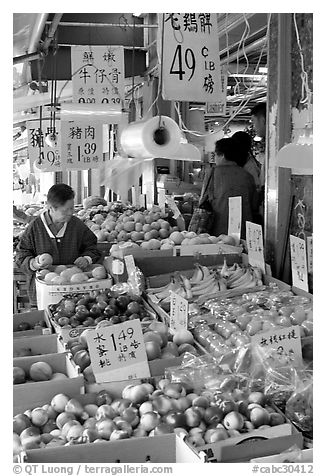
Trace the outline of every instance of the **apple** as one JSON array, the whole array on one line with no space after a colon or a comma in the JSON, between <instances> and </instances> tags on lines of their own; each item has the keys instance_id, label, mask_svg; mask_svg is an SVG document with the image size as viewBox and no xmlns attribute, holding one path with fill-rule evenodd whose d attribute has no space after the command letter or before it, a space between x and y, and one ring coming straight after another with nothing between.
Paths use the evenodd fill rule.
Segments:
<instances>
[{"instance_id":1,"label":"apple","mask_svg":"<svg viewBox=\"0 0 326 476\"><path fill-rule=\"evenodd\" d=\"M68 432L70 429L71 428L76 425L81 426L79 422L76 420L68 420L63 426L61 430L61 435L65 437L67 437Z\"/></svg>"},{"instance_id":2,"label":"apple","mask_svg":"<svg viewBox=\"0 0 326 476\"><path fill-rule=\"evenodd\" d=\"M209 425L222 422L223 416L223 412L219 407L211 406L205 409L204 417L204 421Z\"/></svg>"},{"instance_id":3,"label":"apple","mask_svg":"<svg viewBox=\"0 0 326 476\"><path fill-rule=\"evenodd\" d=\"M163 390L165 389L163 388L165 388L167 384L171 383L170 379L164 378L165 379L161 379L157 384L157 388Z\"/></svg>"},{"instance_id":4,"label":"apple","mask_svg":"<svg viewBox=\"0 0 326 476\"><path fill-rule=\"evenodd\" d=\"M186 410L185 411L186 422L188 427L196 427L200 424L202 417L200 411L196 408L191 407Z\"/></svg>"},{"instance_id":5,"label":"apple","mask_svg":"<svg viewBox=\"0 0 326 476\"><path fill-rule=\"evenodd\" d=\"M84 421L83 425L85 429L96 429L96 425L98 420L97 421L95 417L90 417Z\"/></svg>"},{"instance_id":6,"label":"apple","mask_svg":"<svg viewBox=\"0 0 326 476\"><path fill-rule=\"evenodd\" d=\"M265 404L265 395L261 392L251 392L248 397L248 402L251 403L256 403L262 406Z\"/></svg>"},{"instance_id":7,"label":"apple","mask_svg":"<svg viewBox=\"0 0 326 476\"><path fill-rule=\"evenodd\" d=\"M192 401L192 406L202 407L203 408L207 408L209 407L209 403L208 399L202 396L200 396L196 398Z\"/></svg>"},{"instance_id":8,"label":"apple","mask_svg":"<svg viewBox=\"0 0 326 476\"><path fill-rule=\"evenodd\" d=\"M91 417L95 417L96 412L98 408L98 406L94 404L86 404L84 407L84 409L88 414Z\"/></svg>"},{"instance_id":9,"label":"apple","mask_svg":"<svg viewBox=\"0 0 326 476\"><path fill-rule=\"evenodd\" d=\"M128 407L130 408L127 408L120 413L122 419L131 425L132 428L136 427L138 424L140 420L138 415L138 411L137 409L133 407Z\"/></svg>"},{"instance_id":10,"label":"apple","mask_svg":"<svg viewBox=\"0 0 326 476\"><path fill-rule=\"evenodd\" d=\"M62 411L64 412L60 413L56 419L56 424L59 429L62 429L66 422L70 421L68 420L73 420L75 419L75 415L73 413Z\"/></svg>"},{"instance_id":11,"label":"apple","mask_svg":"<svg viewBox=\"0 0 326 476\"><path fill-rule=\"evenodd\" d=\"M229 437L236 437L241 435L240 431L239 431L235 429L229 429L227 430Z\"/></svg>"},{"instance_id":12,"label":"apple","mask_svg":"<svg viewBox=\"0 0 326 476\"><path fill-rule=\"evenodd\" d=\"M165 434L169 434L174 432L174 428L170 425L167 423L159 423L154 429L154 435L156 436Z\"/></svg>"},{"instance_id":13,"label":"apple","mask_svg":"<svg viewBox=\"0 0 326 476\"><path fill-rule=\"evenodd\" d=\"M127 431L123 430L113 430L110 437L110 441L113 441L122 439L126 439L130 437L130 436Z\"/></svg>"},{"instance_id":14,"label":"apple","mask_svg":"<svg viewBox=\"0 0 326 476\"><path fill-rule=\"evenodd\" d=\"M188 408L191 407L191 403L190 398L189 400L187 396L183 396L178 399L175 399L174 405L176 410L183 411L184 411Z\"/></svg>"},{"instance_id":15,"label":"apple","mask_svg":"<svg viewBox=\"0 0 326 476\"><path fill-rule=\"evenodd\" d=\"M68 442L71 440L76 440L81 437L82 437L84 430L83 426L79 424L75 425L74 425L70 428L69 429L67 433L66 438Z\"/></svg>"},{"instance_id":16,"label":"apple","mask_svg":"<svg viewBox=\"0 0 326 476\"><path fill-rule=\"evenodd\" d=\"M196 447L199 447L205 445L205 441L203 438L202 434L195 434L187 437L186 441L190 444Z\"/></svg>"},{"instance_id":17,"label":"apple","mask_svg":"<svg viewBox=\"0 0 326 476\"><path fill-rule=\"evenodd\" d=\"M132 434L133 430L131 424L123 419L122 417L118 416L119 417L115 417L113 421L115 423L117 430L122 430L127 432L129 436Z\"/></svg>"},{"instance_id":18,"label":"apple","mask_svg":"<svg viewBox=\"0 0 326 476\"><path fill-rule=\"evenodd\" d=\"M83 407L77 399L73 398L66 403L65 410L66 412L74 414L77 417L81 417L84 411L84 409Z\"/></svg>"},{"instance_id":19,"label":"apple","mask_svg":"<svg viewBox=\"0 0 326 476\"><path fill-rule=\"evenodd\" d=\"M82 434L83 440L87 443L91 443L95 441L98 437L98 433L96 429L91 428L87 428L83 430Z\"/></svg>"},{"instance_id":20,"label":"apple","mask_svg":"<svg viewBox=\"0 0 326 476\"><path fill-rule=\"evenodd\" d=\"M223 422L224 427L228 430L240 430L243 428L244 424L244 418L242 414L236 411L232 411L225 416Z\"/></svg>"},{"instance_id":21,"label":"apple","mask_svg":"<svg viewBox=\"0 0 326 476\"><path fill-rule=\"evenodd\" d=\"M143 414L140 419L140 426L146 430L146 431L150 431L154 429L160 422L160 416L158 413L154 412L150 412Z\"/></svg>"},{"instance_id":22,"label":"apple","mask_svg":"<svg viewBox=\"0 0 326 476\"><path fill-rule=\"evenodd\" d=\"M18 415L14 416L13 423L13 431L19 435L20 435L22 431L31 426L32 426L31 420L24 414L16 414Z\"/></svg>"},{"instance_id":23,"label":"apple","mask_svg":"<svg viewBox=\"0 0 326 476\"><path fill-rule=\"evenodd\" d=\"M170 411L164 417L164 422L171 426L173 428L179 427L183 427L187 426L186 417L184 413L180 412Z\"/></svg>"},{"instance_id":24,"label":"apple","mask_svg":"<svg viewBox=\"0 0 326 476\"><path fill-rule=\"evenodd\" d=\"M104 405L99 406L96 412L95 416L96 420L99 420L104 418L113 419L117 416L117 414L110 405L106 404L102 404Z\"/></svg>"},{"instance_id":25,"label":"apple","mask_svg":"<svg viewBox=\"0 0 326 476\"><path fill-rule=\"evenodd\" d=\"M213 429L209 429L205 432L204 437L205 442L209 444L219 441L227 439L229 436L225 428L217 428Z\"/></svg>"},{"instance_id":26,"label":"apple","mask_svg":"<svg viewBox=\"0 0 326 476\"><path fill-rule=\"evenodd\" d=\"M129 397L132 403L137 404L142 403L148 399L148 390L140 384L138 385L131 386L130 391L130 397Z\"/></svg>"},{"instance_id":27,"label":"apple","mask_svg":"<svg viewBox=\"0 0 326 476\"><path fill-rule=\"evenodd\" d=\"M97 406L100 406L104 404L108 404L108 405L112 403L113 399L112 397L107 390L101 390L96 396L96 402L95 402Z\"/></svg>"},{"instance_id":28,"label":"apple","mask_svg":"<svg viewBox=\"0 0 326 476\"><path fill-rule=\"evenodd\" d=\"M143 403L142 403L139 408L139 414L142 415L149 412L153 412L154 411L154 407L153 402L147 401Z\"/></svg>"},{"instance_id":29,"label":"apple","mask_svg":"<svg viewBox=\"0 0 326 476\"><path fill-rule=\"evenodd\" d=\"M114 400L111 404L111 408L116 412L114 413L121 415L121 413L132 405L132 404L131 400L123 398L122 398Z\"/></svg>"},{"instance_id":30,"label":"apple","mask_svg":"<svg viewBox=\"0 0 326 476\"><path fill-rule=\"evenodd\" d=\"M280 425L284 423L285 423L284 417L280 413L274 412L272 412L268 415L270 416L269 425L271 426L275 426Z\"/></svg>"},{"instance_id":31,"label":"apple","mask_svg":"<svg viewBox=\"0 0 326 476\"><path fill-rule=\"evenodd\" d=\"M99 421L98 421L96 425L96 429L98 433L99 437L105 440L109 440L111 435L114 430L116 430L116 426L112 419L104 419Z\"/></svg>"},{"instance_id":32,"label":"apple","mask_svg":"<svg viewBox=\"0 0 326 476\"><path fill-rule=\"evenodd\" d=\"M166 396L162 395L157 397L152 400L152 404L154 409L154 411L158 412L160 415L164 415L168 413L168 412L172 410L172 403L170 399Z\"/></svg>"},{"instance_id":33,"label":"apple","mask_svg":"<svg viewBox=\"0 0 326 476\"><path fill-rule=\"evenodd\" d=\"M220 404L219 403L219 407L223 412L225 416L226 414L236 410L236 405L234 401L228 400L222 400Z\"/></svg>"},{"instance_id":34,"label":"apple","mask_svg":"<svg viewBox=\"0 0 326 476\"><path fill-rule=\"evenodd\" d=\"M268 425L270 421L270 414L263 408L253 408L250 412L250 420L254 425L257 428L262 426L263 425Z\"/></svg>"},{"instance_id":35,"label":"apple","mask_svg":"<svg viewBox=\"0 0 326 476\"><path fill-rule=\"evenodd\" d=\"M25 383L26 379L26 375L25 371L21 367L15 366L13 368L13 384L18 384Z\"/></svg>"},{"instance_id":36,"label":"apple","mask_svg":"<svg viewBox=\"0 0 326 476\"><path fill-rule=\"evenodd\" d=\"M171 354L175 357L178 357L179 355L178 347L175 343L171 342L167 342L166 346L162 349L163 352Z\"/></svg>"},{"instance_id":37,"label":"apple","mask_svg":"<svg viewBox=\"0 0 326 476\"><path fill-rule=\"evenodd\" d=\"M168 384L167 384L164 389L164 394L167 396L174 398L178 398L186 395L186 391L184 386L180 383L173 382Z\"/></svg>"},{"instance_id":38,"label":"apple","mask_svg":"<svg viewBox=\"0 0 326 476\"><path fill-rule=\"evenodd\" d=\"M145 348L148 360L149 361L156 359L159 359L161 355L161 346L158 342L154 341L150 340L152 341L145 341ZM145 333L144 338L146 335Z\"/></svg>"},{"instance_id":39,"label":"apple","mask_svg":"<svg viewBox=\"0 0 326 476\"><path fill-rule=\"evenodd\" d=\"M131 436L138 437L144 437L148 435L148 432L143 428L139 426L135 429L134 428L133 435Z\"/></svg>"},{"instance_id":40,"label":"apple","mask_svg":"<svg viewBox=\"0 0 326 476\"><path fill-rule=\"evenodd\" d=\"M244 423L244 428L248 430L249 431L254 430L255 428L255 427L251 421L245 420Z\"/></svg>"},{"instance_id":41,"label":"apple","mask_svg":"<svg viewBox=\"0 0 326 476\"><path fill-rule=\"evenodd\" d=\"M41 443L40 434L40 430L34 426L32 426L22 431L20 435L21 445L24 450L36 449L40 447L40 441Z\"/></svg>"},{"instance_id":42,"label":"apple","mask_svg":"<svg viewBox=\"0 0 326 476\"><path fill-rule=\"evenodd\" d=\"M47 422L49 418L48 413L42 408L38 407L34 409L33 408L31 415L31 421L33 425L37 427L41 427L45 425Z\"/></svg>"}]
</instances>

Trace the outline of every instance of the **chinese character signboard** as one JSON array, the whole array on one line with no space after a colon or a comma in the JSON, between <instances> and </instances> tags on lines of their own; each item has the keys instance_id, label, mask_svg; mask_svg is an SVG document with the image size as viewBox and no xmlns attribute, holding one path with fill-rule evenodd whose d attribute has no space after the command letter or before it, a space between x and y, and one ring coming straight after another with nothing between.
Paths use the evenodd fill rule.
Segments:
<instances>
[{"instance_id":1,"label":"chinese character signboard","mask_svg":"<svg viewBox=\"0 0 326 476\"><path fill-rule=\"evenodd\" d=\"M41 129L40 127L40 121L27 121L28 141L28 152L32 171L33 165L43 172L58 172L65 169L65 165L61 157L61 138L60 121L56 122L54 128L51 124L50 120L43 120ZM45 140L47 134L52 134L55 138L54 147L50 147Z\"/></svg>"},{"instance_id":2,"label":"chinese character signboard","mask_svg":"<svg viewBox=\"0 0 326 476\"><path fill-rule=\"evenodd\" d=\"M98 168L103 161L103 126L101 123L97 123L84 121L62 121L61 126L61 146L62 156L65 157L66 163L66 169L76 169L78 170Z\"/></svg>"},{"instance_id":3,"label":"chinese character signboard","mask_svg":"<svg viewBox=\"0 0 326 476\"><path fill-rule=\"evenodd\" d=\"M218 102L223 100L223 95L221 89L221 74L219 54L219 40L217 24L217 13L165 13L159 15L159 30L158 37L162 43L159 47L163 78L163 99L170 100L211 102Z\"/></svg>"},{"instance_id":4,"label":"chinese character signboard","mask_svg":"<svg viewBox=\"0 0 326 476\"><path fill-rule=\"evenodd\" d=\"M270 331L260 333L251 337L251 342L258 346L259 351L264 352L264 361L269 363L272 367L281 367L295 365L302 365L302 352L300 332L300 326L290 326L292 327L275 328L271 328Z\"/></svg>"},{"instance_id":5,"label":"chinese character signboard","mask_svg":"<svg viewBox=\"0 0 326 476\"><path fill-rule=\"evenodd\" d=\"M228 235L234 237L236 241L236 245L238 245L240 241L241 228L242 214L242 196L236 197L229 197L229 204Z\"/></svg>"},{"instance_id":6,"label":"chinese character signboard","mask_svg":"<svg viewBox=\"0 0 326 476\"><path fill-rule=\"evenodd\" d=\"M170 304L170 328L172 332L182 329L187 329L188 325L188 301L177 294L171 291Z\"/></svg>"},{"instance_id":7,"label":"chinese character signboard","mask_svg":"<svg viewBox=\"0 0 326 476\"><path fill-rule=\"evenodd\" d=\"M290 247L291 257L292 279L292 285L303 290L308 292L308 285L307 262L306 247L305 240L292 235L290 235Z\"/></svg>"},{"instance_id":8,"label":"chinese character signboard","mask_svg":"<svg viewBox=\"0 0 326 476\"><path fill-rule=\"evenodd\" d=\"M124 98L124 50L122 46L115 47L109 46L71 46L72 72L73 102L84 104L106 104L114 109L121 109Z\"/></svg>"},{"instance_id":9,"label":"chinese character signboard","mask_svg":"<svg viewBox=\"0 0 326 476\"><path fill-rule=\"evenodd\" d=\"M212 114L213 115L217 115L226 116L226 112L227 92L227 81L228 77L226 72L222 70L221 79L221 96L219 100L220 101L212 102L208 102L206 105L206 114L208 115Z\"/></svg>"},{"instance_id":10,"label":"chinese character signboard","mask_svg":"<svg viewBox=\"0 0 326 476\"><path fill-rule=\"evenodd\" d=\"M250 265L257 267L261 269L264 274L265 272L264 249L263 244L263 236L262 229L261 225L260 225L246 221L246 240L248 252L248 260Z\"/></svg>"},{"instance_id":11,"label":"chinese character signboard","mask_svg":"<svg viewBox=\"0 0 326 476\"><path fill-rule=\"evenodd\" d=\"M87 341L90 354L92 368L97 383L150 377L150 373L140 321L139 318L131 321L127 321L123 323L91 330L87 334Z\"/></svg>"}]
</instances>

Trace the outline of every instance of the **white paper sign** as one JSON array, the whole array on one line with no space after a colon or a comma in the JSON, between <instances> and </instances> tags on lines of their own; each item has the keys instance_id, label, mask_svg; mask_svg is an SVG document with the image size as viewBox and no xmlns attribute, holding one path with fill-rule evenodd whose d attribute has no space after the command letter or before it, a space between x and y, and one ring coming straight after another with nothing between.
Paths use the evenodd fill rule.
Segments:
<instances>
[{"instance_id":1,"label":"white paper sign","mask_svg":"<svg viewBox=\"0 0 326 476\"><path fill-rule=\"evenodd\" d=\"M188 325L188 301L177 294L171 291L170 304L170 329L174 332L180 329L187 329Z\"/></svg>"},{"instance_id":2,"label":"white paper sign","mask_svg":"<svg viewBox=\"0 0 326 476\"><path fill-rule=\"evenodd\" d=\"M125 255L124 258L125 263L128 275L129 277L135 270L135 264L133 255Z\"/></svg>"},{"instance_id":3,"label":"white paper sign","mask_svg":"<svg viewBox=\"0 0 326 476\"><path fill-rule=\"evenodd\" d=\"M311 236L309 237L307 237L307 267L308 273L313 273L313 237Z\"/></svg>"},{"instance_id":4,"label":"white paper sign","mask_svg":"<svg viewBox=\"0 0 326 476\"><path fill-rule=\"evenodd\" d=\"M236 241L236 245L238 245L240 241L241 230L242 216L242 196L236 197L229 197L229 206L228 229L228 235L234 237Z\"/></svg>"},{"instance_id":5,"label":"white paper sign","mask_svg":"<svg viewBox=\"0 0 326 476\"><path fill-rule=\"evenodd\" d=\"M166 202L171 210L173 211L173 218L177 218L182 215L175 201L172 197L166 196L165 198Z\"/></svg>"},{"instance_id":6,"label":"white paper sign","mask_svg":"<svg viewBox=\"0 0 326 476\"><path fill-rule=\"evenodd\" d=\"M112 263L112 273L118 275L122 275L124 272L124 263L120 260L118 259L114 259Z\"/></svg>"},{"instance_id":7,"label":"white paper sign","mask_svg":"<svg viewBox=\"0 0 326 476\"><path fill-rule=\"evenodd\" d=\"M292 285L305 291L309 292L308 285L307 260L305 240L292 235L290 235L290 245L292 276Z\"/></svg>"},{"instance_id":8,"label":"white paper sign","mask_svg":"<svg viewBox=\"0 0 326 476\"><path fill-rule=\"evenodd\" d=\"M103 124L90 121L82 121L78 122L74 121L62 121L61 130L61 146L62 154L66 159L66 168L70 170L81 170L98 168L103 162Z\"/></svg>"},{"instance_id":9,"label":"white paper sign","mask_svg":"<svg viewBox=\"0 0 326 476\"><path fill-rule=\"evenodd\" d=\"M158 47L162 58L161 62L163 75L163 99L170 100L211 102L217 102L224 98L221 89L221 74L219 52L219 39L217 19L218 13L165 13L159 15Z\"/></svg>"},{"instance_id":10,"label":"white paper sign","mask_svg":"<svg viewBox=\"0 0 326 476\"><path fill-rule=\"evenodd\" d=\"M257 334L251 337L251 342L259 346L264 351L266 351L266 361L274 366L290 366L291 364L300 365L302 364L302 352L300 326L290 326L292 327L277 328L273 328L269 331Z\"/></svg>"},{"instance_id":11,"label":"white paper sign","mask_svg":"<svg viewBox=\"0 0 326 476\"><path fill-rule=\"evenodd\" d=\"M50 120L42 120L42 127L40 130L40 121L27 121L28 147L28 152L32 171L33 164L38 169L44 172L57 172L65 169L65 163L62 159L61 152L61 122L56 120L55 127L51 126ZM46 143L45 139L47 134L52 134L56 136L55 146L51 147Z\"/></svg>"},{"instance_id":12,"label":"white paper sign","mask_svg":"<svg viewBox=\"0 0 326 476\"><path fill-rule=\"evenodd\" d=\"M158 204L162 212L165 213L165 203L166 199L165 194L165 190L163 189L159 189L158 192Z\"/></svg>"},{"instance_id":13,"label":"white paper sign","mask_svg":"<svg viewBox=\"0 0 326 476\"><path fill-rule=\"evenodd\" d=\"M140 208L145 208L145 196L144 194L140 194L139 197L139 202Z\"/></svg>"},{"instance_id":14,"label":"white paper sign","mask_svg":"<svg viewBox=\"0 0 326 476\"><path fill-rule=\"evenodd\" d=\"M105 382L120 381L129 379L144 378L150 377L150 373L140 321L138 318L134 320L93 330L87 333L87 340L93 372L97 383Z\"/></svg>"},{"instance_id":15,"label":"white paper sign","mask_svg":"<svg viewBox=\"0 0 326 476\"><path fill-rule=\"evenodd\" d=\"M73 99L73 103L90 104L107 104L112 109L121 109L124 99L124 48L121 46L95 46L71 46L71 53L72 75Z\"/></svg>"},{"instance_id":16,"label":"white paper sign","mask_svg":"<svg viewBox=\"0 0 326 476\"><path fill-rule=\"evenodd\" d=\"M265 273L265 266L264 253L263 238L262 227L260 225L246 221L246 240L248 251L248 260L249 264L253 266L258 267Z\"/></svg>"}]
</instances>

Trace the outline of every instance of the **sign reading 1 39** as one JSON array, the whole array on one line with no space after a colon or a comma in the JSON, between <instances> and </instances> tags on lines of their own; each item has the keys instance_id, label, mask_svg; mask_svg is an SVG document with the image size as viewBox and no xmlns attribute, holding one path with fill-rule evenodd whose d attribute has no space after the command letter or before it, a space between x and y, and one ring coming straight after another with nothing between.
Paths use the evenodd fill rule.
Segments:
<instances>
[{"instance_id":1,"label":"sign reading 1 39","mask_svg":"<svg viewBox=\"0 0 326 476\"><path fill-rule=\"evenodd\" d=\"M222 100L221 75L219 53L219 44L216 13L165 13L159 15L159 51L161 51L162 61L163 95L164 99L175 100L214 102Z\"/></svg>"},{"instance_id":2,"label":"sign reading 1 39","mask_svg":"<svg viewBox=\"0 0 326 476\"><path fill-rule=\"evenodd\" d=\"M92 123L81 121L62 121L62 152L66 158L66 169L84 169L97 168L103 160L103 126L99 123Z\"/></svg>"}]
</instances>

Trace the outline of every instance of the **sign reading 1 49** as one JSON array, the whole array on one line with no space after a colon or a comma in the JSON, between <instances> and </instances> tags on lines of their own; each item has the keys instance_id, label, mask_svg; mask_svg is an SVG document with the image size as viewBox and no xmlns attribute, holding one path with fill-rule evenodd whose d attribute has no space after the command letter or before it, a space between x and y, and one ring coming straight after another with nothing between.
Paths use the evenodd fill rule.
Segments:
<instances>
[{"instance_id":1,"label":"sign reading 1 49","mask_svg":"<svg viewBox=\"0 0 326 476\"><path fill-rule=\"evenodd\" d=\"M162 31L158 38L163 38L161 48L162 58L163 98L169 100L176 100L213 102L218 101L222 98L218 35L217 26L217 14L203 13L173 13L159 15L159 27Z\"/></svg>"}]
</instances>

